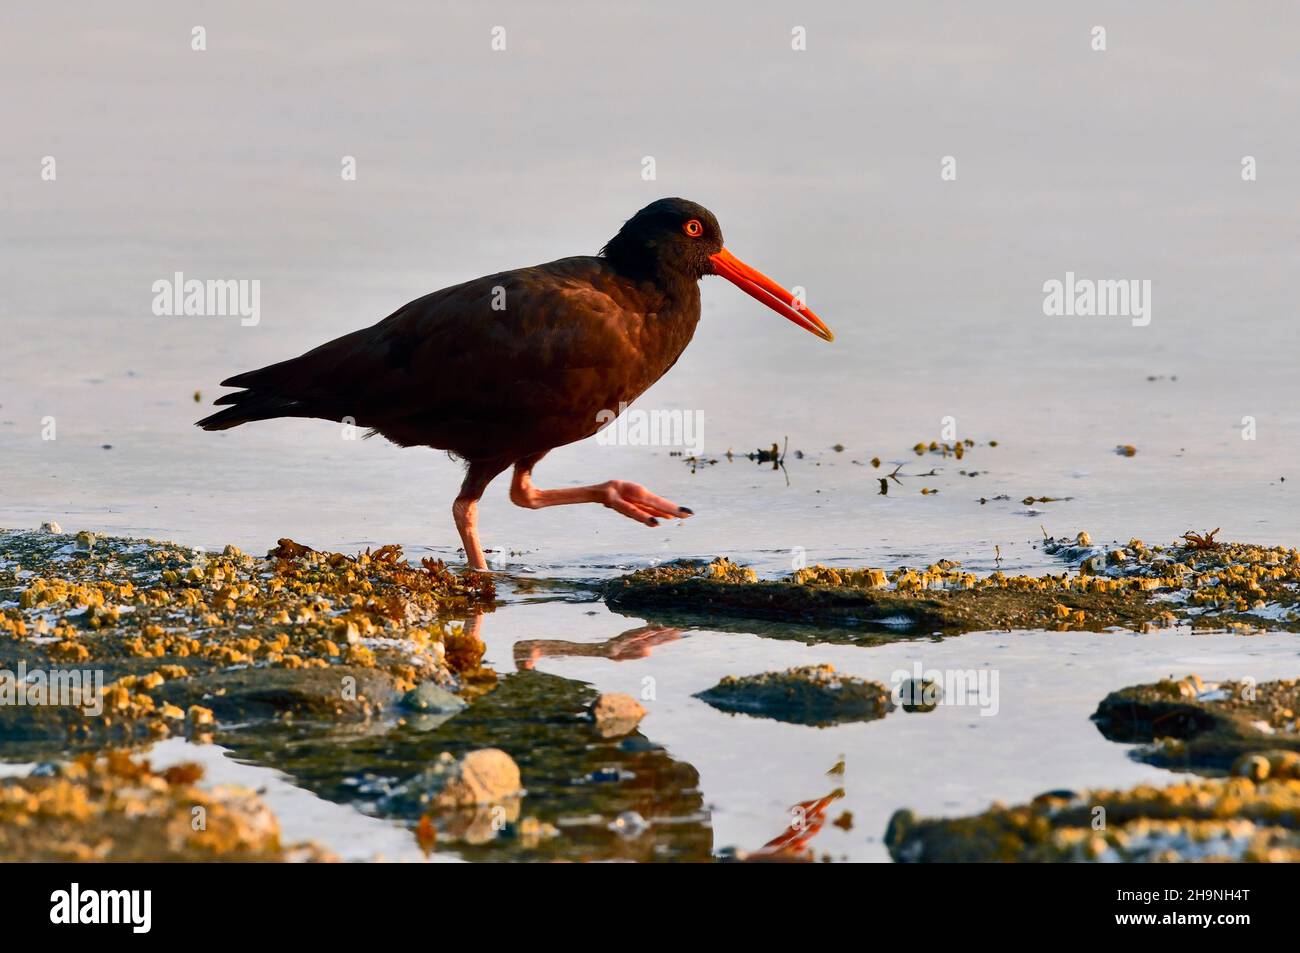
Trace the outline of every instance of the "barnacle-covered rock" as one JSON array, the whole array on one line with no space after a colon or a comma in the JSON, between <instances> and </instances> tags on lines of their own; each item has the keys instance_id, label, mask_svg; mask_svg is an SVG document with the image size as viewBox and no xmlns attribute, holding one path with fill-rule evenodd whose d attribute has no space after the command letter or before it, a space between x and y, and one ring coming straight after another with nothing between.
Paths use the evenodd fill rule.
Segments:
<instances>
[{"instance_id":1,"label":"barnacle-covered rock","mask_svg":"<svg viewBox=\"0 0 1300 953\"><path fill-rule=\"evenodd\" d=\"M0 858L7 862L122 862L331 860L333 855L313 845L283 846L277 819L254 792L224 785L208 791L197 784L204 771L196 764L182 764L160 771L122 751L111 751L102 756L87 755L23 777L0 780Z\"/></svg>"},{"instance_id":2,"label":"barnacle-covered rock","mask_svg":"<svg viewBox=\"0 0 1300 953\"><path fill-rule=\"evenodd\" d=\"M1150 547L1137 538L1110 550L1094 545L1086 532L1067 539L1044 539L1044 550L1076 565L1077 573L1010 575L1000 571L980 576L945 558L926 567L850 568L811 565L781 579L765 580L727 560L672 564L626 575L607 583L604 594L610 606L642 612L712 614L842 625L864 624L947 632L1012 628L1081 629L1191 627L1225 629L1245 634L1266 629L1300 631L1300 553L1290 548L1186 540L1169 547Z\"/></svg>"},{"instance_id":3,"label":"barnacle-covered rock","mask_svg":"<svg viewBox=\"0 0 1300 953\"><path fill-rule=\"evenodd\" d=\"M889 689L882 684L837 673L832 665L811 665L780 672L741 677L726 676L714 687L694 696L721 710L770 718L781 721L822 727L841 723L873 720L883 717L894 708Z\"/></svg>"},{"instance_id":4,"label":"barnacle-covered rock","mask_svg":"<svg viewBox=\"0 0 1300 953\"><path fill-rule=\"evenodd\" d=\"M1261 780L1269 775L1247 756L1258 753L1294 752L1300 758L1300 728L1296 717L1300 707L1300 680L1281 680L1268 682L1232 681L1208 685L1199 676L1191 675L1181 679L1166 679L1159 682L1120 689L1103 699L1093 717L1102 733L1113 741L1146 743L1134 753L1141 760L1162 766L1253 773Z\"/></svg>"},{"instance_id":5,"label":"barnacle-covered rock","mask_svg":"<svg viewBox=\"0 0 1300 953\"><path fill-rule=\"evenodd\" d=\"M24 667L52 675L82 670L103 676L94 704L0 705L0 737L34 746L91 748L163 737L178 731L210 730L214 722L289 713L330 718L367 717L422 681L453 690L486 690L496 676L481 666L483 643L457 619L492 609L495 593L489 574L456 574L434 559L411 565L395 545L353 555L321 552L284 538L262 559L228 545L218 554L147 540L0 531L0 632L0 672ZM172 716L195 705L209 711L208 722Z\"/></svg>"},{"instance_id":6,"label":"barnacle-covered rock","mask_svg":"<svg viewBox=\"0 0 1300 953\"><path fill-rule=\"evenodd\" d=\"M1244 776L1225 779L1195 779L1163 788L1144 784L1129 791L1050 792L1024 805L1009 807L995 805L980 815L953 819L919 819L907 809L894 813L884 837L892 858L901 862L1177 862L1198 861L1241 862L1300 862L1300 780L1280 779L1256 782Z\"/></svg>"}]
</instances>

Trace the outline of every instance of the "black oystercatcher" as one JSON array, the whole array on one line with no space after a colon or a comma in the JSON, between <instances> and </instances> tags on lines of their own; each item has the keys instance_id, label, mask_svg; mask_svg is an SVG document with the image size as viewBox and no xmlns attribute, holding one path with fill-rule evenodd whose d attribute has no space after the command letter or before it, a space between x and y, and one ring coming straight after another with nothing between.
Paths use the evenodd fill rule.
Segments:
<instances>
[{"instance_id":1,"label":"black oystercatcher","mask_svg":"<svg viewBox=\"0 0 1300 953\"><path fill-rule=\"evenodd\" d=\"M700 316L699 278L719 274L794 323L830 342L830 329L788 291L726 251L717 219L703 206L675 197L649 204L629 220L597 257L574 257L483 277L417 298L373 326L342 336L295 358L228 378L222 385L242 388L214 402L230 406L198 422L206 430L223 430L252 421L284 417L307 417L355 423L403 446L427 446L451 452L466 463L467 473L452 510L470 568L487 568L476 530L476 503L489 483L508 467L515 467L509 497L518 505L530 508L595 501L649 526L693 513L631 482L617 481L570 489L542 490L532 486L531 470L549 450L589 437L671 368L690 341Z\"/></svg>"}]
</instances>

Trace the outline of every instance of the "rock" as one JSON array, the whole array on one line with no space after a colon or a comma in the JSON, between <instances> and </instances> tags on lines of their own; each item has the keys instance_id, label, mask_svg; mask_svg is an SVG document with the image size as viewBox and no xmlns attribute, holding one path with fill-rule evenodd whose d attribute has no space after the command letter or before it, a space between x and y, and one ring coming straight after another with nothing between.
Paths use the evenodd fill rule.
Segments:
<instances>
[{"instance_id":1,"label":"rock","mask_svg":"<svg viewBox=\"0 0 1300 953\"><path fill-rule=\"evenodd\" d=\"M300 718L363 720L376 714L393 702L396 696L392 675L377 669L338 665L322 668L240 668L167 682L158 689L159 700L181 707L198 704L211 709L217 719L227 723L291 714Z\"/></svg>"},{"instance_id":2,"label":"rock","mask_svg":"<svg viewBox=\"0 0 1300 953\"><path fill-rule=\"evenodd\" d=\"M420 806L448 809L493 805L518 799L522 793L521 777L518 766L509 754L495 747L471 751L459 760L446 751L442 753L432 767L412 778L387 799L390 805L415 804Z\"/></svg>"},{"instance_id":3,"label":"rock","mask_svg":"<svg viewBox=\"0 0 1300 953\"><path fill-rule=\"evenodd\" d=\"M934 711L937 707L942 698L942 686L937 681L913 678L904 682L899 686L898 701L904 711L924 713Z\"/></svg>"},{"instance_id":4,"label":"rock","mask_svg":"<svg viewBox=\"0 0 1300 953\"><path fill-rule=\"evenodd\" d=\"M787 722L821 727L848 722L874 720L895 709L889 690L880 683L838 674L830 664L795 668L781 673L769 673L739 678L727 676L712 688L695 696L721 710L745 713Z\"/></svg>"},{"instance_id":5,"label":"rock","mask_svg":"<svg viewBox=\"0 0 1300 953\"><path fill-rule=\"evenodd\" d=\"M602 693L595 701L590 711L598 735L603 738L615 738L631 733L637 726L646 713L645 708L636 700L629 695L618 693Z\"/></svg>"},{"instance_id":6,"label":"rock","mask_svg":"<svg viewBox=\"0 0 1300 953\"><path fill-rule=\"evenodd\" d=\"M1231 773L1236 776L1247 777L1256 782L1260 782L1270 778L1288 780L1300 780L1300 755L1293 751L1266 750L1255 754L1242 755L1232 766Z\"/></svg>"},{"instance_id":7,"label":"rock","mask_svg":"<svg viewBox=\"0 0 1300 953\"><path fill-rule=\"evenodd\" d=\"M1190 778L1163 788L1147 784L1128 790L1083 790L1070 799L1041 796L1026 804L1008 807L996 804L983 813L966 817L917 819L910 810L899 810L890 820L884 840L895 862L1295 862L1300 859L1300 780L1270 778L1259 782L1243 777ZM1098 816L1107 819L1103 829L1095 827Z\"/></svg>"},{"instance_id":8,"label":"rock","mask_svg":"<svg viewBox=\"0 0 1300 953\"><path fill-rule=\"evenodd\" d=\"M1049 552L1072 560L1076 554L1102 560L1087 578L1066 574L1038 576L975 575L946 560L924 569L900 569L889 573L875 568L845 569L811 565L779 580L751 580L741 576L738 567L720 560L704 565L657 567L616 578L605 584L605 599L610 608L663 624L674 624L679 615L728 616L902 631L953 634L966 631L1087 625L1094 632L1116 625L1137 629L1169 615L1170 602L1152 600L1153 591L1182 589L1187 574L1181 570L1178 578L1134 557L1113 568L1089 548L1075 546L1073 538L1060 544L1049 539L1044 545ZM1287 566L1275 577L1271 563L1252 569L1271 586L1263 596L1286 606L1300 603L1294 591L1276 584L1292 575L1300 580L1300 564ZM1069 606L1069 617L1060 617L1055 608L1063 602ZM1201 624L1210 625L1211 619L1198 614Z\"/></svg>"},{"instance_id":9,"label":"rock","mask_svg":"<svg viewBox=\"0 0 1300 953\"><path fill-rule=\"evenodd\" d=\"M1278 761L1279 756L1288 753L1300 761L1300 736L1294 713L1300 706L1300 680L1225 682L1209 686L1195 674L1185 678L1129 687L1113 692L1101 701L1092 719L1108 740L1144 745L1132 753L1137 759L1164 767L1227 770L1258 780L1275 776L1280 767L1290 776L1292 760ZM1246 756L1263 755L1267 760L1260 762Z\"/></svg>"},{"instance_id":10,"label":"rock","mask_svg":"<svg viewBox=\"0 0 1300 953\"><path fill-rule=\"evenodd\" d=\"M63 532L59 524L53 521L48 521L41 524L40 531L57 535L63 534Z\"/></svg>"},{"instance_id":11,"label":"rock","mask_svg":"<svg viewBox=\"0 0 1300 953\"><path fill-rule=\"evenodd\" d=\"M520 803L518 798L508 798L498 804L460 808L444 816L442 831L450 840L459 840L473 846L481 846L493 842L519 821Z\"/></svg>"},{"instance_id":12,"label":"rock","mask_svg":"<svg viewBox=\"0 0 1300 953\"><path fill-rule=\"evenodd\" d=\"M0 779L0 856L11 862L69 863L208 862L277 862L289 860L335 860L333 855L314 844L285 845L279 823L267 804L255 792L230 785L199 786L204 770L196 764L180 764L155 773L148 761L133 757L124 750L111 750L99 757L84 757L52 768L42 765L27 776ZM193 824L201 813L203 825Z\"/></svg>"},{"instance_id":13,"label":"rock","mask_svg":"<svg viewBox=\"0 0 1300 953\"><path fill-rule=\"evenodd\" d=\"M560 832L558 827L531 816L523 818L511 828L511 833L527 848L534 848L544 841L559 836Z\"/></svg>"},{"instance_id":14,"label":"rock","mask_svg":"<svg viewBox=\"0 0 1300 953\"><path fill-rule=\"evenodd\" d=\"M1243 755L1233 766L1233 775L1248 777L1253 781L1257 782L1265 780L1269 775L1271 766L1268 759L1261 755Z\"/></svg>"},{"instance_id":15,"label":"rock","mask_svg":"<svg viewBox=\"0 0 1300 953\"><path fill-rule=\"evenodd\" d=\"M405 693L401 700L401 707L424 714L447 714L456 713L466 708L467 704L463 699L430 681L423 681L415 688Z\"/></svg>"},{"instance_id":16,"label":"rock","mask_svg":"<svg viewBox=\"0 0 1300 953\"><path fill-rule=\"evenodd\" d=\"M77 550L86 551L92 550L98 540L95 534L86 531L78 532L75 538L75 546Z\"/></svg>"}]
</instances>

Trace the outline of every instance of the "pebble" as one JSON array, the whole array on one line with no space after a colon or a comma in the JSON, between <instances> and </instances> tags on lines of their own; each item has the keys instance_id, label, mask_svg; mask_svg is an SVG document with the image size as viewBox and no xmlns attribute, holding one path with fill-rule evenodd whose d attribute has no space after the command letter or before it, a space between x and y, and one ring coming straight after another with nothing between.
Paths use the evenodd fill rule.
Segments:
<instances>
[{"instance_id":1,"label":"pebble","mask_svg":"<svg viewBox=\"0 0 1300 953\"><path fill-rule=\"evenodd\" d=\"M1233 773L1239 776L1248 777L1254 781L1259 782L1268 778L1271 766L1267 758L1260 755L1250 755L1238 761L1233 767Z\"/></svg>"},{"instance_id":2,"label":"pebble","mask_svg":"<svg viewBox=\"0 0 1300 953\"><path fill-rule=\"evenodd\" d=\"M646 713L645 708L636 700L628 695L620 693L603 693L597 697L590 711L597 733L603 738L615 738L631 733L637 726Z\"/></svg>"},{"instance_id":3,"label":"pebble","mask_svg":"<svg viewBox=\"0 0 1300 953\"><path fill-rule=\"evenodd\" d=\"M471 751L458 761L449 753L443 751L433 768L418 777L415 782L423 788L422 799L444 808L464 807L495 804L507 799L517 797L523 792L519 767L509 754L495 747Z\"/></svg>"},{"instance_id":4,"label":"pebble","mask_svg":"<svg viewBox=\"0 0 1300 953\"><path fill-rule=\"evenodd\" d=\"M899 702L904 711L911 712L930 712L935 710L942 697L942 686L937 681L912 678L902 683L899 687Z\"/></svg>"},{"instance_id":5,"label":"pebble","mask_svg":"<svg viewBox=\"0 0 1300 953\"><path fill-rule=\"evenodd\" d=\"M626 837L636 837L645 831L650 825L642 815L635 811L626 811L619 814L608 826L610 830Z\"/></svg>"},{"instance_id":6,"label":"pebble","mask_svg":"<svg viewBox=\"0 0 1300 953\"><path fill-rule=\"evenodd\" d=\"M430 681L424 681L408 692L401 699L402 707L418 712L429 714L439 714L456 713L466 708L467 704L463 699Z\"/></svg>"}]
</instances>

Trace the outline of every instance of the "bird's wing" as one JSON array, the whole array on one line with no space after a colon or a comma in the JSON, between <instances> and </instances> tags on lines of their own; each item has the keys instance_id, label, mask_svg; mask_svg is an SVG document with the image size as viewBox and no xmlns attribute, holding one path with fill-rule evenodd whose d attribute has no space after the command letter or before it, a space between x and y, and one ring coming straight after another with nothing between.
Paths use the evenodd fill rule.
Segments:
<instances>
[{"instance_id":1,"label":"bird's wing","mask_svg":"<svg viewBox=\"0 0 1300 953\"><path fill-rule=\"evenodd\" d=\"M294 401L327 417L351 416L366 426L378 426L386 420L499 411L515 414L552 414L568 395L601 390L611 371L634 357L641 326L622 294L622 286L601 259L580 257L488 276L417 298L377 324L333 340L293 359L230 378L222 383Z\"/></svg>"}]
</instances>

